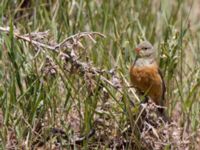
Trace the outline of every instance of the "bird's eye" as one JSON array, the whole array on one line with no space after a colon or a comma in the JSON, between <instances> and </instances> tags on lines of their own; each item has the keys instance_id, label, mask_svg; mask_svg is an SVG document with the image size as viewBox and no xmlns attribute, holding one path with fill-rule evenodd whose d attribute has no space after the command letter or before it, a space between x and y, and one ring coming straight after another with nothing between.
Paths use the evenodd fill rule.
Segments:
<instances>
[{"instance_id":1,"label":"bird's eye","mask_svg":"<svg viewBox=\"0 0 200 150\"><path fill-rule=\"evenodd\" d=\"M147 50L149 48L145 47L144 46L143 50Z\"/></svg>"}]
</instances>

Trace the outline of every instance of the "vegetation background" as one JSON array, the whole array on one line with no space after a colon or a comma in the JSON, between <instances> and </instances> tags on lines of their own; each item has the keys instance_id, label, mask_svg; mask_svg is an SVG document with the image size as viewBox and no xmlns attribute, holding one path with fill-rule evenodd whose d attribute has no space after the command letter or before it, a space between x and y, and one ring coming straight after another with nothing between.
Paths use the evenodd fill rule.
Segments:
<instances>
[{"instance_id":1,"label":"vegetation background","mask_svg":"<svg viewBox=\"0 0 200 150\"><path fill-rule=\"evenodd\" d=\"M82 135L86 135L98 124L100 129L95 136L83 142L80 146L85 149L103 149L114 148L122 140L115 140L118 134L123 132L129 122L135 122L132 115L139 112L138 106L131 108L130 100L137 103L137 97L132 89L128 88L129 84L129 68L135 56L134 48L139 41L146 39L153 43L158 52L158 59L167 85L167 111L172 120L176 122L182 130L181 134L196 135L200 130L200 42L200 0L128 0L124 1L119 0L6 0L0 0L0 26L4 28L9 27L9 33L0 30L0 124L0 149L25 149L38 148L39 144L45 149L62 148L71 148L70 140ZM87 72L82 73L80 69L70 62L61 60L59 55L46 48L37 46L16 38L16 34L33 37L33 40L54 45L75 34L85 31L89 32L94 31L104 34L106 38L88 36L79 42L76 49L67 47L63 52L71 55L73 51L76 59L87 64L87 68L92 66L98 70L106 70L103 74ZM62 129L67 135L67 140L60 135L48 137L52 129ZM143 149L139 134L133 137L135 149ZM189 145L189 149L199 149L197 145L194 140ZM124 144L126 149L134 149L130 144ZM80 148L78 144L73 148Z\"/></svg>"}]
</instances>

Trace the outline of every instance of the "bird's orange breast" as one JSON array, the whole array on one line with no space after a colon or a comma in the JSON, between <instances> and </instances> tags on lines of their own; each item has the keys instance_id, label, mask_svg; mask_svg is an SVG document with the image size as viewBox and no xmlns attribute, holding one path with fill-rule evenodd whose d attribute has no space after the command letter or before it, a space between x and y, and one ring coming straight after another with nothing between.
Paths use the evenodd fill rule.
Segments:
<instances>
[{"instance_id":1,"label":"bird's orange breast","mask_svg":"<svg viewBox=\"0 0 200 150\"><path fill-rule=\"evenodd\" d=\"M149 66L137 67L135 66L130 68L130 75L131 81L133 85L134 86L141 91L142 91L148 95L155 103L159 105L161 100L163 87L162 86L162 80L158 72L158 67L155 65L151 65L153 66Z\"/></svg>"}]
</instances>

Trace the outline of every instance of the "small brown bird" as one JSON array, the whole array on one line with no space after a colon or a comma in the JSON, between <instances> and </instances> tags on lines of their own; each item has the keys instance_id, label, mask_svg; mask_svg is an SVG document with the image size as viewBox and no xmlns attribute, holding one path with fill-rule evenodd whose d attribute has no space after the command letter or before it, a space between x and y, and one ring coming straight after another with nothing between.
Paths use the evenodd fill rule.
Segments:
<instances>
[{"instance_id":1,"label":"small brown bird","mask_svg":"<svg viewBox=\"0 0 200 150\"><path fill-rule=\"evenodd\" d=\"M137 46L135 50L136 50L137 54L136 58L130 69L130 78L132 83L135 88L144 93L145 93L145 95L149 96L152 101L155 102L156 105L159 105L164 106L164 101L165 97L164 97L166 89L162 74L156 62L156 53L154 47L147 41L143 41ZM163 108L161 111L163 112Z\"/></svg>"}]
</instances>

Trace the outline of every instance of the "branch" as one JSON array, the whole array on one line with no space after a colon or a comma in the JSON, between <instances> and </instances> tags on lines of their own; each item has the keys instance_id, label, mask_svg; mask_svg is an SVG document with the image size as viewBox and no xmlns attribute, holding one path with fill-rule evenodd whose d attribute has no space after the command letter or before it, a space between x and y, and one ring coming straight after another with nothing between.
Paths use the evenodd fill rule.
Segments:
<instances>
[{"instance_id":1,"label":"branch","mask_svg":"<svg viewBox=\"0 0 200 150\"><path fill-rule=\"evenodd\" d=\"M14 37L18 39L22 40L31 44L37 47L42 48L48 49L58 53L62 55L66 58L73 64L78 65L76 66L81 67L82 71L87 72L89 71L90 72L96 75L99 75L105 72L109 74L113 74L108 71L104 71L96 68L88 64L89 63L82 62L75 58L72 54L72 53L69 54L61 52L59 49L63 48L66 44L74 45L78 43L79 45L79 40L83 38L83 37L87 37L93 41L94 42L96 42L94 38L92 37L96 35L101 37L103 38L107 37L103 34L98 32L81 32L66 38L61 42L57 44L51 45L40 42L35 40L31 38L32 33L23 35L21 35L17 32L14 29L13 33ZM113 87L113 88L118 89L122 87L114 83L103 76L100 76L101 80ZM0 27L0 32L4 32L8 34L10 33L10 29L9 27L3 28L5 27ZM37 33L41 36L42 33L46 34L48 32L39 32ZM138 98L135 93L135 92L132 91L137 100L138 100ZM38 35L34 31L33 35L36 36ZM121 90L117 90L122 94L123 94ZM67 46L69 45L66 45L68 48L72 48ZM127 85L127 81L125 81L126 83Z\"/></svg>"}]
</instances>

